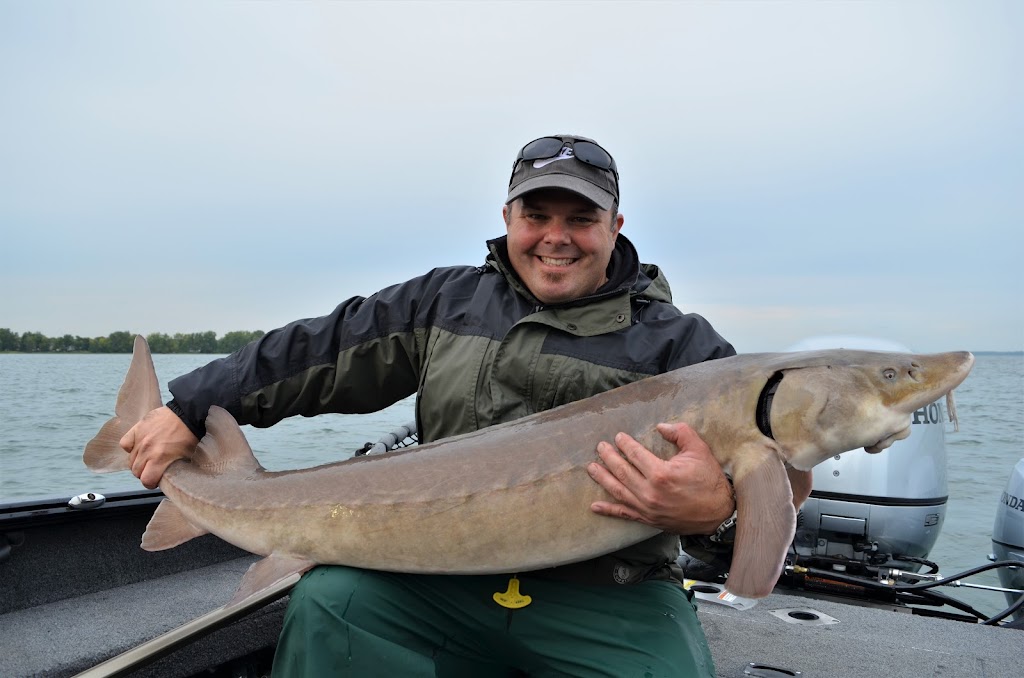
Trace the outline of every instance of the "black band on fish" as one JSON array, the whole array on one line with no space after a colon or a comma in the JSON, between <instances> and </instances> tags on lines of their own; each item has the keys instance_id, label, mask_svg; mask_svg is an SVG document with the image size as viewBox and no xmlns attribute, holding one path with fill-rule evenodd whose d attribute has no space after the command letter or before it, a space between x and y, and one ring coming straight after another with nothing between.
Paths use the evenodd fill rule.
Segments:
<instances>
[{"instance_id":1,"label":"black band on fish","mask_svg":"<svg viewBox=\"0 0 1024 678\"><path fill-rule=\"evenodd\" d=\"M774 440L771 428L770 419L771 405L777 389L783 377L783 372L779 371L774 374L766 383L759 397L756 413L756 421L758 428L763 435Z\"/></svg>"}]
</instances>

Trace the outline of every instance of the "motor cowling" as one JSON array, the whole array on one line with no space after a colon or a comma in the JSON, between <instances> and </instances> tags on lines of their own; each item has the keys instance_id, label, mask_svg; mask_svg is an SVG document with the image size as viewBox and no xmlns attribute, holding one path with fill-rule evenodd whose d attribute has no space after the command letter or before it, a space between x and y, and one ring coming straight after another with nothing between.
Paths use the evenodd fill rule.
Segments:
<instances>
[{"instance_id":1,"label":"motor cowling","mask_svg":"<svg viewBox=\"0 0 1024 678\"><path fill-rule=\"evenodd\" d=\"M1010 475L1005 491L1001 494L992 532L993 558L999 561L1016 561L1022 563L1022 567L1014 569L1003 567L998 570L1000 580L1003 587L1018 590L1024 590L1024 457L1018 461ZM1015 602L1018 594L1006 592L1007 604ZM1024 609L1014 614L1016 620L1024 620Z\"/></svg>"}]
</instances>

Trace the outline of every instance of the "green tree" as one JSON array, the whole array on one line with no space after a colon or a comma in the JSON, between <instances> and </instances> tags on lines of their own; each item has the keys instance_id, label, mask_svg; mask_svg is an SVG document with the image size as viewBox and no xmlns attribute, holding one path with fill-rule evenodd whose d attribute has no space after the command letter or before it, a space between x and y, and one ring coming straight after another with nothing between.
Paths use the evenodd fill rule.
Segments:
<instances>
[{"instance_id":1,"label":"green tree","mask_svg":"<svg viewBox=\"0 0 1024 678\"><path fill-rule=\"evenodd\" d=\"M249 343L264 335L264 331L258 330L256 331L233 331L227 333L217 341L217 352L224 353L232 353L240 349Z\"/></svg>"},{"instance_id":2,"label":"green tree","mask_svg":"<svg viewBox=\"0 0 1024 678\"><path fill-rule=\"evenodd\" d=\"M38 332L26 332L21 336L20 349L23 352L49 352L50 348L50 339Z\"/></svg>"},{"instance_id":3,"label":"green tree","mask_svg":"<svg viewBox=\"0 0 1024 678\"><path fill-rule=\"evenodd\" d=\"M72 352L76 350L77 344L76 338L68 333L59 338L54 341L54 350L61 352Z\"/></svg>"},{"instance_id":4,"label":"green tree","mask_svg":"<svg viewBox=\"0 0 1024 678\"><path fill-rule=\"evenodd\" d=\"M160 333L152 333L146 337L148 345L153 353L174 353L178 352L178 348L174 338L166 334Z\"/></svg>"},{"instance_id":5,"label":"green tree","mask_svg":"<svg viewBox=\"0 0 1024 678\"><path fill-rule=\"evenodd\" d=\"M191 335L187 335L182 333L176 333L173 338L176 348L179 353L188 353L193 352L192 345Z\"/></svg>"},{"instance_id":6,"label":"green tree","mask_svg":"<svg viewBox=\"0 0 1024 678\"><path fill-rule=\"evenodd\" d=\"M214 353L217 349L217 341L215 332L211 331L206 332L183 334L181 333L175 334L174 338L177 343L179 352L186 353Z\"/></svg>"},{"instance_id":7,"label":"green tree","mask_svg":"<svg viewBox=\"0 0 1024 678\"><path fill-rule=\"evenodd\" d=\"M20 350L20 335L7 328L0 328L0 351L16 351Z\"/></svg>"},{"instance_id":8,"label":"green tree","mask_svg":"<svg viewBox=\"0 0 1024 678\"><path fill-rule=\"evenodd\" d=\"M134 342L134 335L127 331L118 331L110 334L108 338L109 340L109 352L118 353L132 353Z\"/></svg>"},{"instance_id":9,"label":"green tree","mask_svg":"<svg viewBox=\"0 0 1024 678\"><path fill-rule=\"evenodd\" d=\"M217 352L217 337L215 332L211 331L208 331L197 334L196 344L200 353L213 353Z\"/></svg>"}]
</instances>

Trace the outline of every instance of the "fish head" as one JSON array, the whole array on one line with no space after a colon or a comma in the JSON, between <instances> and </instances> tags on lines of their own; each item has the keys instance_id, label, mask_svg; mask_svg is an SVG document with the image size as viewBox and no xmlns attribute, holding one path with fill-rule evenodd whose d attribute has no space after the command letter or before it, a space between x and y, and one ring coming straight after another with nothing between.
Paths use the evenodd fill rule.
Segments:
<instances>
[{"instance_id":1,"label":"fish head","mask_svg":"<svg viewBox=\"0 0 1024 678\"><path fill-rule=\"evenodd\" d=\"M832 350L806 354L794 365L780 368L781 379L770 402L770 423L772 435L781 448L790 466L805 471L829 457L862 447L869 452L878 452L909 436L913 412L948 394L966 378L975 360L969 351L924 355L867 351Z\"/></svg>"}]
</instances>

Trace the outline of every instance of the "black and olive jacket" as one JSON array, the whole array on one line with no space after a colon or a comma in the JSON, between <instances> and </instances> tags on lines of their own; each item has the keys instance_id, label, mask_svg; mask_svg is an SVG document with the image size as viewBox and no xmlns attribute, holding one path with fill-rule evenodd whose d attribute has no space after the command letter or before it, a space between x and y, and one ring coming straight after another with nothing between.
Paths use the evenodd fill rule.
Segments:
<instances>
[{"instance_id":1,"label":"black and olive jacket","mask_svg":"<svg viewBox=\"0 0 1024 678\"><path fill-rule=\"evenodd\" d=\"M505 237L487 242L490 251L483 266L440 268L372 295L346 300L327 316L297 321L271 332L233 354L176 379L168 385L174 399L168 404L198 437L203 437L205 415L214 403L226 409L242 424L266 427L293 415L374 412L415 393L417 426L424 443L502 423L586 397L650 376L706 360L735 354L734 349L701 316L681 313L672 303L668 284L655 265L640 264L634 246L619 234L608 272L609 281L591 296L565 304L540 304L515 274L508 260ZM548 574L586 580L629 582L669 576L668 563L674 561L679 541L672 535L660 535L638 545L588 563L551 570Z\"/></svg>"}]
</instances>

